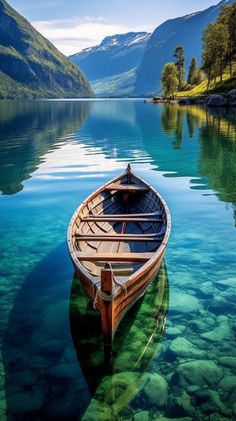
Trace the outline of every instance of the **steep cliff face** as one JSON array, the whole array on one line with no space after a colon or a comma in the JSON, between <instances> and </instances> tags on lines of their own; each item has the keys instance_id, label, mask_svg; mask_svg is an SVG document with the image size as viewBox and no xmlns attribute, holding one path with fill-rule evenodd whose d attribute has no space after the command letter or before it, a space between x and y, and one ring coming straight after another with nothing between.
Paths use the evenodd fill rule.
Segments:
<instances>
[{"instance_id":1,"label":"steep cliff face","mask_svg":"<svg viewBox=\"0 0 236 421\"><path fill-rule=\"evenodd\" d=\"M56 49L52 44L33 28L31 24L13 9L8 4L5 0L0 0L0 97L27 97L85 97L93 95L92 90L86 78L79 68L71 63L71 61Z\"/></svg>"},{"instance_id":2,"label":"steep cliff face","mask_svg":"<svg viewBox=\"0 0 236 421\"><path fill-rule=\"evenodd\" d=\"M223 0L215 6L213 6L203 11L194 13L178 18L166 21L155 30L149 40L142 60L137 70L136 75L135 92L138 94L153 93L161 90L160 81L162 69L165 63L174 60L173 55L175 48L178 44L183 45L186 57L186 69L190 64L192 57L196 58L199 66L201 62L202 42L201 42L203 31L208 24L215 21L222 6L233 2L233 0Z\"/></svg>"}]
</instances>

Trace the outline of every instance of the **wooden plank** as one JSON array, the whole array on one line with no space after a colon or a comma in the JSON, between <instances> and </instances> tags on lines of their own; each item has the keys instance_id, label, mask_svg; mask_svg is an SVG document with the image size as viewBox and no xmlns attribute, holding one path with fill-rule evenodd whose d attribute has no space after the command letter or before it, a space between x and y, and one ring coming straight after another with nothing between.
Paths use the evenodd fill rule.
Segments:
<instances>
[{"instance_id":1,"label":"wooden plank","mask_svg":"<svg viewBox=\"0 0 236 421\"><path fill-rule=\"evenodd\" d=\"M126 222L145 222L154 223L163 222L163 220L159 218L151 217L128 217L127 215L118 217L116 215L112 216L106 215L103 215L99 216L91 216L87 217L82 220L84 222L96 222L100 221L113 222L121 222L121 223L125 221Z\"/></svg>"},{"instance_id":2,"label":"wooden plank","mask_svg":"<svg viewBox=\"0 0 236 421\"><path fill-rule=\"evenodd\" d=\"M105 187L105 190L109 190L124 191L148 191L150 190L147 186L143 185L135 184L126 184L112 183Z\"/></svg>"},{"instance_id":3,"label":"wooden plank","mask_svg":"<svg viewBox=\"0 0 236 421\"><path fill-rule=\"evenodd\" d=\"M153 255L155 253L119 253L121 252L115 253L98 253L90 254L83 252L79 252L75 254L77 256L79 260L89 261L93 262L98 261L121 262L145 262L149 260Z\"/></svg>"},{"instance_id":4,"label":"wooden plank","mask_svg":"<svg viewBox=\"0 0 236 421\"><path fill-rule=\"evenodd\" d=\"M101 313L102 328L104 344L104 356L105 360L109 360L110 358L112 348L113 328L113 301L105 301L101 300L103 301L103 305ZM106 263L105 268L101 270L101 291L104 293L109 295L112 294L113 285L113 275L111 265L108 263Z\"/></svg>"},{"instance_id":5,"label":"wooden plank","mask_svg":"<svg viewBox=\"0 0 236 421\"><path fill-rule=\"evenodd\" d=\"M109 234L94 234L96 235L88 234L75 234L74 237L75 238L79 241L126 241L130 242L134 241L141 242L157 242L162 240L163 239L163 235L161 233L161 237L158 233L153 233L155 234L117 234L113 235Z\"/></svg>"},{"instance_id":6,"label":"wooden plank","mask_svg":"<svg viewBox=\"0 0 236 421\"><path fill-rule=\"evenodd\" d=\"M107 263L106 262L105 269L104 267L101 271L101 291L105 293L110 295L112 292L112 283L113 275L111 266Z\"/></svg>"},{"instance_id":7,"label":"wooden plank","mask_svg":"<svg viewBox=\"0 0 236 421\"><path fill-rule=\"evenodd\" d=\"M103 220L103 218L122 218L124 221L124 219L135 218L139 219L140 218L154 218L162 215L162 212L160 211L154 211L156 212L146 213L139 213L131 214L127 213L123 214L99 214L92 214L87 216L83 218L83 221L87 221L90 218L95 218Z\"/></svg>"}]
</instances>

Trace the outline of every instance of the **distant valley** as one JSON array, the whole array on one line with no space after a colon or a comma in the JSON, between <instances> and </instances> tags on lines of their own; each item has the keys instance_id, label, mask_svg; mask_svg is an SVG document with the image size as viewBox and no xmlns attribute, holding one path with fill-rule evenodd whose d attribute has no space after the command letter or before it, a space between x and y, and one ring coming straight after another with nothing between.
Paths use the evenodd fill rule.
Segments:
<instances>
[{"instance_id":1,"label":"distant valley","mask_svg":"<svg viewBox=\"0 0 236 421\"><path fill-rule=\"evenodd\" d=\"M205 10L167 21L156 28L152 34L145 32L132 32L107 36L99 45L85 49L67 58L50 42L37 31L33 27L27 20L18 13L4 0L0 0L0 98L52 98L91 97L95 95L103 97L149 96L161 92L160 78L164 64L174 60L173 55L175 49L178 44L183 46L186 58L186 68L187 70L193 57L197 60L197 65L201 65L202 39L203 31L208 24L215 21L220 11L222 6L231 4L234 0L223 0L219 3Z\"/></svg>"},{"instance_id":2,"label":"distant valley","mask_svg":"<svg viewBox=\"0 0 236 421\"><path fill-rule=\"evenodd\" d=\"M69 57L73 62L79 65L90 81L95 93L102 96L123 96L128 95L134 91L135 85L135 78L137 67L142 60L144 52L151 35L150 33L143 32L131 33L110 36L105 38L100 45L86 49L79 53Z\"/></svg>"},{"instance_id":3,"label":"distant valley","mask_svg":"<svg viewBox=\"0 0 236 421\"><path fill-rule=\"evenodd\" d=\"M233 2L230 0L224 0L219 3L205 10L174 19L169 20L158 26L152 34L144 33L131 33L111 36L104 39L101 44L92 48L86 49L81 52L69 57L73 62L78 64L87 76L91 84L96 95L101 96L130 96L151 95L161 91L160 81L162 69L165 63L169 61L173 61L173 54L177 44L183 45L186 57L186 67L188 67L193 56L195 57L199 66L201 61L202 44L201 40L203 31L208 24L215 21L222 6Z\"/></svg>"}]
</instances>

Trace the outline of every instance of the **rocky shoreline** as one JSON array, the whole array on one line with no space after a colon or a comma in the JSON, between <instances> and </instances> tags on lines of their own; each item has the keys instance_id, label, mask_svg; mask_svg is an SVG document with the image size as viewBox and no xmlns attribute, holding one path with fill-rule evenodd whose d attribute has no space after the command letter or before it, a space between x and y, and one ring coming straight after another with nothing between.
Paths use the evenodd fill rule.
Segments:
<instances>
[{"instance_id":1,"label":"rocky shoreline","mask_svg":"<svg viewBox=\"0 0 236 421\"><path fill-rule=\"evenodd\" d=\"M202 97L183 97L178 99L172 100L167 99L160 96L154 96L151 102L155 104L164 103L177 103L180 105L204 105L208 107L236 107L236 89L233 89L226 93L214 94L209 94L208 96Z\"/></svg>"}]
</instances>

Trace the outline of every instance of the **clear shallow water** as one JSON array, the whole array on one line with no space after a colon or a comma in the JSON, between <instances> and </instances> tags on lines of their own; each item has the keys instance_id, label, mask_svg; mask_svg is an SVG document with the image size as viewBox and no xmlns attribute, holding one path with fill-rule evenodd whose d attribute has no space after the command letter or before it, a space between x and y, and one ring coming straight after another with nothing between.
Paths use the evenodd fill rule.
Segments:
<instances>
[{"instance_id":1,"label":"clear shallow water","mask_svg":"<svg viewBox=\"0 0 236 421\"><path fill-rule=\"evenodd\" d=\"M154 420L158 419L215 420L236 419L236 379L235 337L236 233L236 116L233 111L229 112L217 109L209 113L198 107L156 106L139 101L70 101L0 102L0 174L1 258L0 303L1 313L0 418L11 420L88 420ZM125 319L117 335L112 366L108 369L102 366L101 339L97 314L92 309L73 274L72 266L67 255L65 239L68 222L74 210L87 195L124 169L130 161L135 171L153 185L165 198L171 210L173 229L161 274L153 288Z\"/></svg>"}]
</instances>

